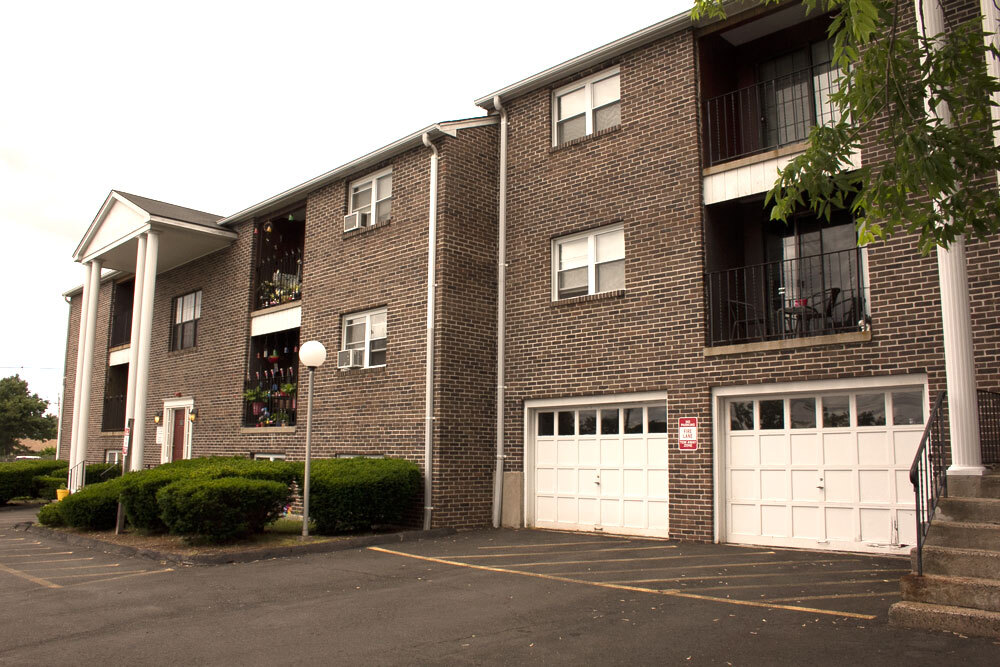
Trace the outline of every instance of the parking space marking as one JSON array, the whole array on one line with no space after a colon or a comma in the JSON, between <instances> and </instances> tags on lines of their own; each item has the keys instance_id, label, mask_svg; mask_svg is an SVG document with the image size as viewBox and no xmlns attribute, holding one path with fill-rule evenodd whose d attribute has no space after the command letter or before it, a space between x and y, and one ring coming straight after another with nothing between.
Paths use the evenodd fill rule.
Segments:
<instances>
[{"instance_id":1,"label":"parking space marking","mask_svg":"<svg viewBox=\"0 0 1000 667\"><path fill-rule=\"evenodd\" d=\"M465 563L439 558L418 555L372 546L369 550L392 555L442 564L497 573L512 574L561 582L586 585L604 588L709 601L735 605L784 610L871 620L876 619L874 615L796 606L755 601L729 599L684 592L677 590L659 590L640 587L581 580L549 574L517 570Z\"/></svg>"},{"instance_id":2,"label":"parking space marking","mask_svg":"<svg viewBox=\"0 0 1000 667\"><path fill-rule=\"evenodd\" d=\"M150 572L150 570L137 570L124 573L113 572L112 577L108 577L108 572L102 572L84 573L50 576L49 577L50 580L74 578L95 577L102 577L106 580L112 578L119 578L121 574L140 574Z\"/></svg>"},{"instance_id":3,"label":"parking space marking","mask_svg":"<svg viewBox=\"0 0 1000 667\"><path fill-rule=\"evenodd\" d=\"M71 587L95 583L100 583L132 577L141 576L164 573L173 572L175 568L167 568L160 570L141 571L117 575L102 579L79 582L67 584L63 587Z\"/></svg>"},{"instance_id":4,"label":"parking space marking","mask_svg":"<svg viewBox=\"0 0 1000 667\"><path fill-rule=\"evenodd\" d=\"M515 567L561 565L594 563L631 562L648 562L655 561L711 557L718 556L732 556L743 555L750 556L774 554L776 552L749 552L745 554L713 554L658 556L642 558L591 559L587 560L547 561L542 561L519 563L509 563L508 566ZM703 567L713 567L710 565L700 566ZM767 564L765 563L750 563L753 564Z\"/></svg>"},{"instance_id":5,"label":"parking space marking","mask_svg":"<svg viewBox=\"0 0 1000 667\"><path fill-rule=\"evenodd\" d=\"M584 541L540 544L493 545L477 547L482 550L491 549L535 548L548 547L571 546L586 544L628 544L633 543L629 540L616 541L608 540L588 540Z\"/></svg>"},{"instance_id":6,"label":"parking space marking","mask_svg":"<svg viewBox=\"0 0 1000 667\"><path fill-rule=\"evenodd\" d=\"M874 579L856 579L825 581L795 582L789 583L771 583L756 585L752 584L744 585L724 585L708 587L697 587L685 589L692 591L706 591L725 590L748 589L770 588L785 587L811 587L843 585L844 586L860 584L885 583L898 583L891 579L878 578Z\"/></svg>"},{"instance_id":7,"label":"parking space marking","mask_svg":"<svg viewBox=\"0 0 1000 667\"><path fill-rule=\"evenodd\" d=\"M45 563L77 562L80 561L93 560L95 557L80 557L76 558L72 558L49 560L46 561L32 560L13 562L8 561L8 565L32 564ZM70 554L73 552L66 552Z\"/></svg>"},{"instance_id":8,"label":"parking space marking","mask_svg":"<svg viewBox=\"0 0 1000 667\"><path fill-rule=\"evenodd\" d=\"M0 572L6 572L13 575L27 580L44 587L51 588L61 588L61 586L45 579L34 576L9 567L1 563L0 564Z\"/></svg>"},{"instance_id":9,"label":"parking space marking","mask_svg":"<svg viewBox=\"0 0 1000 667\"><path fill-rule=\"evenodd\" d=\"M14 558L25 558L31 556L41 556L64 555L71 555L75 552L71 551L60 552L48 551L42 551L44 552L32 553L24 553L12 554L7 557Z\"/></svg>"},{"instance_id":10,"label":"parking space marking","mask_svg":"<svg viewBox=\"0 0 1000 667\"><path fill-rule=\"evenodd\" d=\"M881 592L845 593L839 594L777 598L769 598L773 602L795 602L809 600L819 600L849 598L872 597L901 597L900 591L897 589L891 591Z\"/></svg>"},{"instance_id":11,"label":"parking space marking","mask_svg":"<svg viewBox=\"0 0 1000 667\"><path fill-rule=\"evenodd\" d=\"M684 576L643 579L617 580L609 581L604 583L643 583L666 582L681 582L705 580L734 579L776 577L786 577L796 575L813 575L815 572L799 571L791 572L758 573L746 574L725 574L690 577ZM909 570L884 570L856 569L854 570L839 570L835 573L842 574L909 572Z\"/></svg>"},{"instance_id":12,"label":"parking space marking","mask_svg":"<svg viewBox=\"0 0 1000 667\"><path fill-rule=\"evenodd\" d=\"M661 570L694 569L726 568L747 567L792 564L828 563L839 562L853 562L861 559L833 559L829 560L819 560L805 561L799 560L754 562L692 565L687 564L648 568L622 569L618 570L555 572L550 574L567 576L589 574L619 574L633 572L645 572ZM680 558L678 557L666 557L670 558Z\"/></svg>"},{"instance_id":13,"label":"parking space marking","mask_svg":"<svg viewBox=\"0 0 1000 667\"><path fill-rule=\"evenodd\" d=\"M554 553L552 552L523 553L499 554L482 554L460 555L452 556L452 558L474 558L478 559L493 558L506 558L532 556L552 556L561 554L601 553L621 551L635 551L659 549L672 548L677 548L675 544L667 546L637 547L620 547L597 549L577 549Z\"/></svg>"},{"instance_id":14,"label":"parking space marking","mask_svg":"<svg viewBox=\"0 0 1000 667\"><path fill-rule=\"evenodd\" d=\"M112 564L103 564L93 565L77 566L57 568L48 567L46 568L40 568L43 571L55 571L76 570L85 569L108 568L120 567L120 563L114 563ZM31 572L35 572L39 571L39 568L22 568L22 571Z\"/></svg>"}]
</instances>

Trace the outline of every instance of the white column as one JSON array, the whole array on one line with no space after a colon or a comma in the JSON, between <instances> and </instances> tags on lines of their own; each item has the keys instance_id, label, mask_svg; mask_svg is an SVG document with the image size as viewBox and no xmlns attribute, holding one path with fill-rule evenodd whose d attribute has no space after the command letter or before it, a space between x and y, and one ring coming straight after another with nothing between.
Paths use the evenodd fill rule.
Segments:
<instances>
[{"instance_id":1,"label":"white column","mask_svg":"<svg viewBox=\"0 0 1000 667\"><path fill-rule=\"evenodd\" d=\"M981 0L981 12L984 32L989 34L984 38L987 46L993 45L1000 48L1000 9L997 4L997 0ZM1000 79L1000 59L987 52L986 57L987 73L995 79ZM993 104L990 109L994 123L1000 122L1000 99L1000 92L992 94ZM1000 127L994 130L994 146L1000 146ZM1000 183L1000 171L996 175Z\"/></svg>"},{"instance_id":2,"label":"white column","mask_svg":"<svg viewBox=\"0 0 1000 667\"><path fill-rule=\"evenodd\" d=\"M87 297L87 312L86 331L84 345L82 371L78 371L81 377L79 413L77 426L79 430L76 447L77 453L77 464L85 463L87 456L88 432L94 359L94 350L96 334L97 306L100 288L101 268L101 260L92 260L90 273L89 290ZM76 483L77 488L84 486L84 476L80 471Z\"/></svg>"},{"instance_id":3,"label":"white column","mask_svg":"<svg viewBox=\"0 0 1000 667\"><path fill-rule=\"evenodd\" d=\"M147 235L143 271L140 313L140 325L138 337L138 348L135 383L134 414L133 460L141 467L144 457L144 441L146 421L147 396L151 343L154 293L158 255L158 232L150 231Z\"/></svg>"},{"instance_id":4,"label":"white column","mask_svg":"<svg viewBox=\"0 0 1000 667\"><path fill-rule=\"evenodd\" d=\"M90 288L91 281L92 263L83 263L84 277L81 299L77 356L75 370L75 376L69 464L71 472L78 460L78 442L80 431L79 425L82 379L84 363L84 352L86 336ZM67 481L71 491L76 491L75 483L72 477Z\"/></svg>"},{"instance_id":5,"label":"white column","mask_svg":"<svg viewBox=\"0 0 1000 667\"><path fill-rule=\"evenodd\" d=\"M947 474L982 475L984 470L981 461L977 407L976 380L964 237L958 236L947 249L939 246L937 251L941 299L948 408L952 461ZM940 0L914 0L918 28L925 36L936 37L947 30ZM948 104L940 104L933 109L927 99L925 103L925 111L929 118L936 116L947 126L953 122Z\"/></svg>"},{"instance_id":6,"label":"white column","mask_svg":"<svg viewBox=\"0 0 1000 667\"><path fill-rule=\"evenodd\" d=\"M139 350L139 340L143 284L144 284L144 268L146 248L146 235L142 234L137 240L136 268L135 270L129 356L129 364L126 397L125 418L127 425L129 418L134 419L135 413L136 378ZM129 470L140 470L142 466L142 461L134 456L135 450L133 445L133 455L130 461L126 463Z\"/></svg>"}]
</instances>

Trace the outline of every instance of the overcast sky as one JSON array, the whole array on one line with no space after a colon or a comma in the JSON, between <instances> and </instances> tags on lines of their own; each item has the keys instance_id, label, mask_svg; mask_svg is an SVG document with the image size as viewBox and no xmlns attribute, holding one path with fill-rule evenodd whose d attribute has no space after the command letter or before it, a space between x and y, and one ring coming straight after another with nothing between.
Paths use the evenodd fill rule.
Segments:
<instances>
[{"instance_id":1,"label":"overcast sky","mask_svg":"<svg viewBox=\"0 0 1000 667\"><path fill-rule=\"evenodd\" d=\"M18 373L55 409L62 383L68 308L60 294L82 282L83 269L71 255L111 188L227 216L437 121L483 115L471 100L689 8L690 0L552 3L516 0L493 3L457 2L169 2L4 2L0 6L0 260L7 278L5 315L0 326L0 377Z\"/></svg>"}]
</instances>

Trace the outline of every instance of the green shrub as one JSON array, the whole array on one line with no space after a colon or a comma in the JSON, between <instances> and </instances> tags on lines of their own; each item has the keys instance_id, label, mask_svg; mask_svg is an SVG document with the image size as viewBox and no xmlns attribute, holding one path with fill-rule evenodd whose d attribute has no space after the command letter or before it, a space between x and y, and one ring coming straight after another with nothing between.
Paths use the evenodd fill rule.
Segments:
<instances>
[{"instance_id":1,"label":"green shrub","mask_svg":"<svg viewBox=\"0 0 1000 667\"><path fill-rule=\"evenodd\" d=\"M8 463L0 463L0 505L6 504L10 499L25 496L33 496L35 492L34 477L50 475L57 470L67 468L67 461L54 461L36 460L34 461L19 461Z\"/></svg>"},{"instance_id":2,"label":"green shrub","mask_svg":"<svg viewBox=\"0 0 1000 667\"><path fill-rule=\"evenodd\" d=\"M121 467L119 464L105 463L95 463L86 465L85 480L85 485L101 483L108 481L121 476Z\"/></svg>"},{"instance_id":3,"label":"green shrub","mask_svg":"<svg viewBox=\"0 0 1000 667\"><path fill-rule=\"evenodd\" d=\"M61 475L55 476L49 475L41 475L33 478L34 493L34 497L52 500L56 498L56 490L65 486L67 482L67 475Z\"/></svg>"},{"instance_id":4,"label":"green shrub","mask_svg":"<svg viewBox=\"0 0 1000 667\"><path fill-rule=\"evenodd\" d=\"M67 526L89 530L107 530L115 526L117 518L117 507L123 486L122 481L126 478L118 478L105 482L86 486L58 503L59 507L58 511Z\"/></svg>"},{"instance_id":5,"label":"green shrub","mask_svg":"<svg viewBox=\"0 0 1000 667\"><path fill-rule=\"evenodd\" d=\"M152 469L125 475L122 499L130 524L138 529L150 532L164 532L169 528L160 517L161 509L157 500L158 491L168 485L181 480L196 479L204 481L226 477L238 477L279 482L287 486L301 477L302 464L253 460L236 457L210 457L175 461Z\"/></svg>"},{"instance_id":6,"label":"green shrub","mask_svg":"<svg viewBox=\"0 0 1000 667\"><path fill-rule=\"evenodd\" d=\"M354 458L315 461L311 475L310 518L315 520L317 532L323 534L369 530L375 525L400 523L412 505L420 488L422 476L415 463L399 459L376 459Z\"/></svg>"},{"instance_id":7,"label":"green shrub","mask_svg":"<svg viewBox=\"0 0 1000 667\"><path fill-rule=\"evenodd\" d=\"M50 503L41 507L37 517L39 523L46 526L55 527L64 525L64 521L62 517L60 503Z\"/></svg>"},{"instance_id":8,"label":"green shrub","mask_svg":"<svg viewBox=\"0 0 1000 667\"><path fill-rule=\"evenodd\" d=\"M289 484L276 481L230 477L206 479L201 476L174 482L163 487L155 494L161 510L161 517L172 533L198 537L211 542L223 542L262 532L265 525L279 516L290 495Z\"/></svg>"}]
</instances>

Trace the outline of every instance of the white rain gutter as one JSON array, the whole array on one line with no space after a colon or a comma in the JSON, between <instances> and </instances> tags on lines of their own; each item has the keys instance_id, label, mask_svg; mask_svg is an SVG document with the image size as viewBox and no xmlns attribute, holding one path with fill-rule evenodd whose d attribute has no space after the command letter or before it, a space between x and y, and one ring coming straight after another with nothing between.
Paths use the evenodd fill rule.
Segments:
<instances>
[{"instance_id":1,"label":"white rain gutter","mask_svg":"<svg viewBox=\"0 0 1000 667\"><path fill-rule=\"evenodd\" d=\"M496 458L494 478L492 523L494 528L499 528L501 523L504 464L504 415L505 393L505 323L506 319L505 300L506 278L506 217L507 159L507 111L501 103L500 96L496 95L491 102L500 115L499 179L498 208L498 280L497 303L497 375L496 432Z\"/></svg>"},{"instance_id":2,"label":"white rain gutter","mask_svg":"<svg viewBox=\"0 0 1000 667\"><path fill-rule=\"evenodd\" d=\"M430 530L432 521L433 505L433 461L434 437L433 433L434 407L434 372L435 366L434 355L436 300L436 226L438 183L438 168L439 152L431 140L428 132L422 134L422 143L432 151L430 168L427 278L427 316L426 354L425 415L425 443L424 515L423 526L424 530Z\"/></svg>"}]
</instances>

